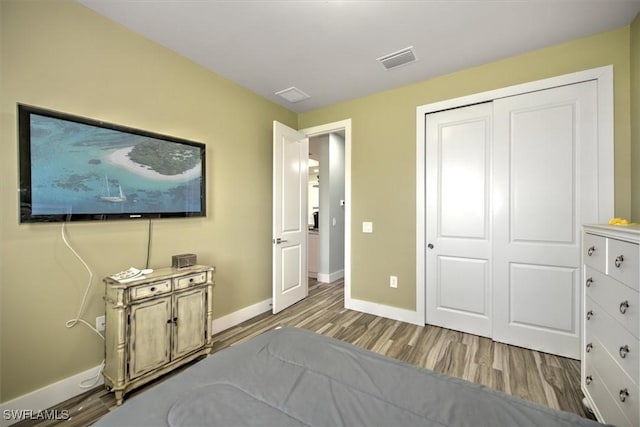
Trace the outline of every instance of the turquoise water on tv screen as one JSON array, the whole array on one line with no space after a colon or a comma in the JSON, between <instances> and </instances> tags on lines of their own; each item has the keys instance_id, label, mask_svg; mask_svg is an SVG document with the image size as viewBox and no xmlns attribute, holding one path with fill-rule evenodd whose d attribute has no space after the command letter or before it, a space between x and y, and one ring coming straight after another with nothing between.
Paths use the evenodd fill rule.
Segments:
<instances>
[{"instance_id":1,"label":"turquoise water on tv screen","mask_svg":"<svg viewBox=\"0 0 640 427\"><path fill-rule=\"evenodd\" d=\"M31 159L32 215L68 214L201 212L200 188L202 176L199 165L181 174L158 173L150 166L132 161L128 155L131 149L139 144L150 144L153 148L158 147L157 155L152 151L145 154L158 162L170 163L172 159L166 152L175 152L178 157L181 149L193 152L194 148L188 145L39 115L31 114Z\"/></svg>"}]
</instances>

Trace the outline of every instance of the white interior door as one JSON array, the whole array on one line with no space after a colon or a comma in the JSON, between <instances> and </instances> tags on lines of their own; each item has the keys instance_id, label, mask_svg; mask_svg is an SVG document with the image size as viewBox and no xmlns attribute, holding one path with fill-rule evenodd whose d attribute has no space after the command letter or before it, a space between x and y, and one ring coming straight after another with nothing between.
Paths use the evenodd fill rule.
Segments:
<instances>
[{"instance_id":1,"label":"white interior door","mask_svg":"<svg viewBox=\"0 0 640 427\"><path fill-rule=\"evenodd\" d=\"M581 224L598 222L597 96L596 83L592 81L494 100L494 193L497 199L494 204L494 297L493 327L495 340L578 359L580 355L580 236Z\"/></svg>"},{"instance_id":2,"label":"white interior door","mask_svg":"<svg viewBox=\"0 0 640 427\"><path fill-rule=\"evenodd\" d=\"M427 239L426 262L426 315L427 323L483 336L491 336L491 210L490 189L491 183L492 103L481 104L427 115L426 124L426 213L427 218L426 231Z\"/></svg>"},{"instance_id":3,"label":"white interior door","mask_svg":"<svg viewBox=\"0 0 640 427\"><path fill-rule=\"evenodd\" d=\"M307 196L308 174L308 140L305 135L280 123L274 121L273 130L273 239L272 266L273 276L272 280L273 292L272 301L274 314L308 296L307 259Z\"/></svg>"}]
</instances>

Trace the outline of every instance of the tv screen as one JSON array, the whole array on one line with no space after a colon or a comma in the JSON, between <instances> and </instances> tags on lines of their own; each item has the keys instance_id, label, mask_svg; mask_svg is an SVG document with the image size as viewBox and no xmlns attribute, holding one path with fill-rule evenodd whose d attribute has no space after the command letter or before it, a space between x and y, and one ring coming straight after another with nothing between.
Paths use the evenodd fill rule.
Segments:
<instances>
[{"instance_id":1,"label":"tv screen","mask_svg":"<svg viewBox=\"0 0 640 427\"><path fill-rule=\"evenodd\" d=\"M205 166L205 144L25 105L18 104L18 129L20 176L20 219L21 223L62 221L184 217L200 217L206 215Z\"/></svg>"}]
</instances>

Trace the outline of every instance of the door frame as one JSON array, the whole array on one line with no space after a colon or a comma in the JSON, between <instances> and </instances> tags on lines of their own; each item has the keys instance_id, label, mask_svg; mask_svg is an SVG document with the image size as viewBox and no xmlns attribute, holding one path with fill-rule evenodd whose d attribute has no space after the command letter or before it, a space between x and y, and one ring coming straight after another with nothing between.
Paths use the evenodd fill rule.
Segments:
<instances>
[{"instance_id":1,"label":"door frame","mask_svg":"<svg viewBox=\"0 0 640 427\"><path fill-rule=\"evenodd\" d=\"M426 203L426 114L453 108L457 108L510 96L593 80L597 81L598 111L598 214L599 222L605 221L614 216L614 108L613 65L601 67L503 88L418 106L416 110L416 253L416 323L426 324Z\"/></svg>"},{"instance_id":2,"label":"door frame","mask_svg":"<svg viewBox=\"0 0 640 427\"><path fill-rule=\"evenodd\" d=\"M344 131L345 153L345 218L344 279L344 297L345 307L349 308L351 304L351 157L352 135L352 129L351 118L343 120L315 126L298 130L308 138L340 131Z\"/></svg>"}]
</instances>

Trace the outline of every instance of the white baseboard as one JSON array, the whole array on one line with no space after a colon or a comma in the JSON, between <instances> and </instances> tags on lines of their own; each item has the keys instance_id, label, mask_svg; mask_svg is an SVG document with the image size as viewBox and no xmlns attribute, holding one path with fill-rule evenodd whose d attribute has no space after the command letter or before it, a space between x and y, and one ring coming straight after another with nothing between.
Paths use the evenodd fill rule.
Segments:
<instances>
[{"instance_id":1,"label":"white baseboard","mask_svg":"<svg viewBox=\"0 0 640 427\"><path fill-rule=\"evenodd\" d=\"M272 300L270 297L269 299L262 301L229 314L213 320L212 325L212 334L215 334L230 328L272 309Z\"/></svg>"},{"instance_id":2,"label":"white baseboard","mask_svg":"<svg viewBox=\"0 0 640 427\"><path fill-rule=\"evenodd\" d=\"M81 387L81 383L90 381L97 377L102 367L101 365L44 387L9 401L0 404L0 426L8 426L20 421L19 416L28 417L31 410L34 417L37 413L87 391L91 388L98 386L104 383L102 375L99 375L98 381L93 384L88 388Z\"/></svg>"},{"instance_id":3,"label":"white baseboard","mask_svg":"<svg viewBox=\"0 0 640 427\"><path fill-rule=\"evenodd\" d=\"M417 312L372 302L350 298L345 298L345 308L354 310L382 317L422 326L425 325L424 319L421 319Z\"/></svg>"},{"instance_id":4,"label":"white baseboard","mask_svg":"<svg viewBox=\"0 0 640 427\"><path fill-rule=\"evenodd\" d=\"M344 270L340 270L329 274L323 273L317 273L317 278L318 282L325 283L331 283L335 281L344 277Z\"/></svg>"}]
</instances>

